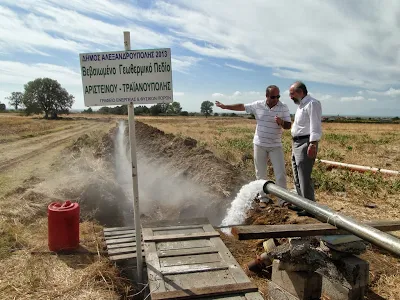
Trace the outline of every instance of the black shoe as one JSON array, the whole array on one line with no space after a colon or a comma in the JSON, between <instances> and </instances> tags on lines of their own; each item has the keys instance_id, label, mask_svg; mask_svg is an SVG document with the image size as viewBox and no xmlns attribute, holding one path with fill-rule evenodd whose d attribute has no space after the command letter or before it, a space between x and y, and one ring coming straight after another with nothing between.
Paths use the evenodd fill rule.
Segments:
<instances>
[{"instance_id":1,"label":"black shoe","mask_svg":"<svg viewBox=\"0 0 400 300\"><path fill-rule=\"evenodd\" d=\"M297 214L299 216L301 216L314 217L314 216L305 210L300 210L302 211L298 211Z\"/></svg>"}]
</instances>

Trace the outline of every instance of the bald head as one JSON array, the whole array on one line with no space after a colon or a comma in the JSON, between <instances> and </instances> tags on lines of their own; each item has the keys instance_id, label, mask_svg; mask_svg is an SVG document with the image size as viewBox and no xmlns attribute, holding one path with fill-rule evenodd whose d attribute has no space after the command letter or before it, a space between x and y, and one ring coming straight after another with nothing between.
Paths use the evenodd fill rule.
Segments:
<instances>
[{"instance_id":1,"label":"bald head","mask_svg":"<svg viewBox=\"0 0 400 300\"><path fill-rule=\"evenodd\" d=\"M297 104L301 103L300 102L308 93L307 89L304 83L300 81L296 81L296 82L292 84L289 90L289 94L291 99Z\"/></svg>"}]
</instances>

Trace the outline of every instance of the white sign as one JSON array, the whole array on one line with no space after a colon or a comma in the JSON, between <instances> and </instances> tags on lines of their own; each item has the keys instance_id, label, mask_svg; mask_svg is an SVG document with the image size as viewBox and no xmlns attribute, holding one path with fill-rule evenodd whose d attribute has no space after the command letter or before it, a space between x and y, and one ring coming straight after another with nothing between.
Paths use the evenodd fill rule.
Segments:
<instances>
[{"instance_id":1,"label":"white sign","mask_svg":"<svg viewBox=\"0 0 400 300\"><path fill-rule=\"evenodd\" d=\"M162 49L154 49L93 53L88 53L80 54L80 63L83 87L84 100L85 106L95 106L126 105L130 103L138 104L173 103L172 73L171 62L171 53L170 48L164 48Z\"/></svg>"}]
</instances>

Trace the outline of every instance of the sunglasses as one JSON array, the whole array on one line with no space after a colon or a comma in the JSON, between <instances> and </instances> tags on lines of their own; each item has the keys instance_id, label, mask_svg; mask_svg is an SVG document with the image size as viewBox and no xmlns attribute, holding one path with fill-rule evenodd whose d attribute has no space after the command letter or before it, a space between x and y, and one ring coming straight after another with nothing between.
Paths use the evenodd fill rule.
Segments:
<instances>
[{"instance_id":1,"label":"sunglasses","mask_svg":"<svg viewBox=\"0 0 400 300\"><path fill-rule=\"evenodd\" d=\"M276 96L270 96L271 99L278 99L282 96L278 95Z\"/></svg>"}]
</instances>

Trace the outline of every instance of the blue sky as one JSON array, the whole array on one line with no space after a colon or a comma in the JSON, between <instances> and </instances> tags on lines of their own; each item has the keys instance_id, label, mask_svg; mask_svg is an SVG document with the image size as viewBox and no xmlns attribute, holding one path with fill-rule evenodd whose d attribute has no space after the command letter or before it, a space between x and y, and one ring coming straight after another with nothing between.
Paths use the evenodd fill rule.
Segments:
<instances>
[{"instance_id":1,"label":"blue sky","mask_svg":"<svg viewBox=\"0 0 400 300\"><path fill-rule=\"evenodd\" d=\"M203 100L218 100L226 104L250 102L264 98L265 86L276 83L281 89L282 101L288 105L293 114L296 107L288 96L288 87L296 80L304 81L312 95L321 101L324 115L361 115L400 116L400 0L363 0L359 1L333 0L303 0L300 5L298 0L226 0L176 1L140 0L133 1L49 0L0 0L0 102L6 102L5 98L13 91L23 91L23 84L38 77L50 77L58 80L75 98L74 109L84 109L82 86L79 64L79 53L123 50L123 31L131 31L132 49L160 48L171 47L172 57L174 100L180 102L184 110L199 111ZM214 112L223 111L215 107Z\"/></svg>"}]
</instances>

